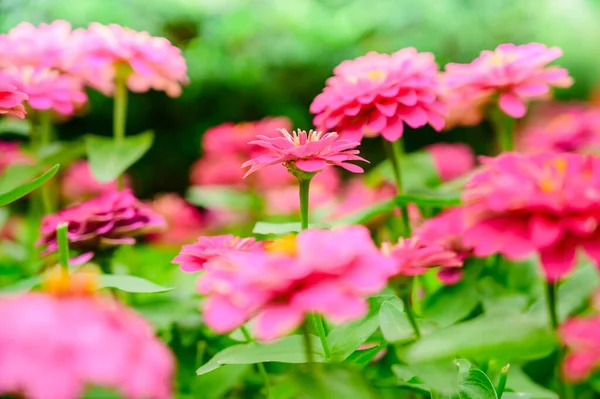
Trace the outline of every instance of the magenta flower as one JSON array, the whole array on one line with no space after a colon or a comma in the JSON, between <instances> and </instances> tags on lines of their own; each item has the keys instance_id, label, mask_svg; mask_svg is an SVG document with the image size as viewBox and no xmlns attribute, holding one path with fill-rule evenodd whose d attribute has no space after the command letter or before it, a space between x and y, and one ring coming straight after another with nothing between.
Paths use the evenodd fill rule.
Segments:
<instances>
[{"instance_id":1,"label":"magenta flower","mask_svg":"<svg viewBox=\"0 0 600 399\"><path fill-rule=\"evenodd\" d=\"M127 244L134 244L136 236L142 235L161 230L165 227L165 220L148 206L137 199L130 190L107 192L98 197L62 210L55 214L46 215L43 219L40 230L41 234L38 244L45 246L43 254L54 252L58 249L56 234L56 226L63 222L68 222L68 237L71 248L90 253L104 248Z\"/></svg>"},{"instance_id":2,"label":"magenta flower","mask_svg":"<svg viewBox=\"0 0 600 399\"><path fill-rule=\"evenodd\" d=\"M261 169L272 165L283 164L291 171L298 170L302 172L319 172L328 165L338 166L354 173L362 173L363 169L353 164L347 163L349 161L368 161L357 155L359 151L355 148L361 143L338 139L338 134L334 132L324 133L311 130L309 132L298 130L291 133L284 129L280 129L282 137L269 137L261 135L257 136L259 140L252 141L248 144L255 144L270 150L270 155L262 155L257 158L249 160L242 165L243 169L249 167L245 177Z\"/></svg>"},{"instance_id":3,"label":"magenta flower","mask_svg":"<svg viewBox=\"0 0 600 399\"><path fill-rule=\"evenodd\" d=\"M386 243L382 246L382 252L393 259L394 267L394 275L399 276L414 276L424 274L431 268L438 267L452 271L462 267L463 263L456 253L443 247L443 246L424 241L416 237L406 239L400 239L397 244L393 245Z\"/></svg>"},{"instance_id":4,"label":"magenta flower","mask_svg":"<svg viewBox=\"0 0 600 399\"><path fill-rule=\"evenodd\" d=\"M404 123L412 128L418 128L429 124L440 132L444 126L445 105L440 101L440 86L437 78L438 68L432 53L419 53L413 47L403 49L391 54L381 54L372 52L352 60L344 61L334 69L334 76L328 79L326 87L311 103L310 112L316 115L312 123L320 130L326 131L333 130L339 131L343 137L353 141L360 141L363 136L370 137L380 134L388 141L395 141L403 135Z\"/></svg>"},{"instance_id":5,"label":"magenta flower","mask_svg":"<svg viewBox=\"0 0 600 399\"><path fill-rule=\"evenodd\" d=\"M475 157L473 151L468 145L460 143L435 143L424 148L432 157L439 176L442 182L446 182L457 178L464 175L470 171L475 167Z\"/></svg>"},{"instance_id":6,"label":"magenta flower","mask_svg":"<svg viewBox=\"0 0 600 399\"><path fill-rule=\"evenodd\" d=\"M171 97L178 97L181 93L181 85L188 83L186 62L178 48L174 46L165 38L152 36L147 32L138 32L115 24L103 25L92 21L87 30L77 28L73 33L74 47L79 49L72 60L72 71L85 79L89 85L108 95L114 92L114 80L117 73L117 69L122 68L123 73L128 73L127 80L127 87L134 92L145 92L151 89L165 92Z\"/></svg>"},{"instance_id":7,"label":"magenta flower","mask_svg":"<svg viewBox=\"0 0 600 399\"><path fill-rule=\"evenodd\" d=\"M207 221L205 217L198 209L176 194L172 193L160 195L150 203L152 209L166 220L166 230L153 234L148 237L151 242L167 245L181 245L189 243L193 241L206 229Z\"/></svg>"},{"instance_id":8,"label":"magenta flower","mask_svg":"<svg viewBox=\"0 0 600 399\"><path fill-rule=\"evenodd\" d=\"M32 399L46 399L51 398L74 399L82 397L87 387L100 386L115 390L126 399L168 399L172 397L172 380L174 373L174 359L166 345L156 337L150 325L138 315L116 301L89 295L80 296L55 296L37 292L0 299L0 318L3 322L0 335L0 395L12 394Z\"/></svg>"},{"instance_id":9,"label":"magenta flower","mask_svg":"<svg viewBox=\"0 0 600 399\"><path fill-rule=\"evenodd\" d=\"M96 180L92 173L88 162L84 160L80 160L70 165L63 175L61 183L61 195L70 202L75 202L83 200L88 200L107 192L116 190L117 186L117 181L103 183ZM124 176L125 186L129 187L129 176Z\"/></svg>"},{"instance_id":10,"label":"magenta flower","mask_svg":"<svg viewBox=\"0 0 600 399\"><path fill-rule=\"evenodd\" d=\"M524 259L535 253L539 253L547 281L554 282L565 276L573 267L577 250L582 247L596 263L600 262L600 232L598 221L600 217L600 158L596 156L565 153L530 155L506 153L495 158L483 159L484 168L472 176L467 185L463 198L466 229L463 239L466 245L473 246L475 255L485 257L497 252L512 260Z\"/></svg>"},{"instance_id":11,"label":"magenta flower","mask_svg":"<svg viewBox=\"0 0 600 399\"><path fill-rule=\"evenodd\" d=\"M203 304L204 321L216 332L223 333L233 330L254 317L255 335L260 340L271 340L285 335L299 327L308 313L319 313L336 323L341 323L362 317L368 309L366 297L376 293L385 287L388 278L392 273L392 260L381 254L371 239L369 230L361 225L337 230L305 230L296 237L285 237L268 244L265 252L235 252L223 257L217 257L205 264L205 272L198 278L198 291L207 297Z\"/></svg>"},{"instance_id":12,"label":"magenta flower","mask_svg":"<svg viewBox=\"0 0 600 399\"><path fill-rule=\"evenodd\" d=\"M445 72L443 79L449 94L449 103L456 101L466 102L473 101L475 106L497 101L494 96L498 95L498 105L503 112L514 118L522 118L526 112L526 101L533 99L538 99L548 95L551 87L570 87L573 82L566 69L553 66L546 65L562 55L562 49L555 47L549 48L542 44L536 43L530 43L524 45L500 44L494 51L482 51L479 57L469 64L450 63L446 65ZM484 97L488 101L481 101Z\"/></svg>"},{"instance_id":13,"label":"magenta flower","mask_svg":"<svg viewBox=\"0 0 600 399\"><path fill-rule=\"evenodd\" d=\"M12 165L28 165L35 164L35 159L20 148L18 143L14 142L0 141L0 176L6 169L6 168Z\"/></svg>"},{"instance_id":14,"label":"magenta flower","mask_svg":"<svg viewBox=\"0 0 600 399\"><path fill-rule=\"evenodd\" d=\"M579 382L583 381L595 371L600 368L600 347L598 343L600 339L600 315L593 315L593 316L574 318L568 320L561 325L559 329L559 335L563 344L568 348L562 366L562 371L565 378L570 382Z\"/></svg>"},{"instance_id":15,"label":"magenta flower","mask_svg":"<svg viewBox=\"0 0 600 399\"><path fill-rule=\"evenodd\" d=\"M20 91L16 85L7 83L7 81L12 81L0 76L0 115L2 114L12 116L23 119L26 113L23 103L25 101L29 98L24 92Z\"/></svg>"},{"instance_id":16,"label":"magenta flower","mask_svg":"<svg viewBox=\"0 0 600 399\"><path fill-rule=\"evenodd\" d=\"M222 235L218 236L200 236L195 243L183 246L180 253L174 259L172 263L180 265L180 269L185 272L196 272L202 270L207 262L217 257L227 255L233 252L262 252L264 248L262 242L258 242L253 238L242 238L231 235Z\"/></svg>"}]
</instances>

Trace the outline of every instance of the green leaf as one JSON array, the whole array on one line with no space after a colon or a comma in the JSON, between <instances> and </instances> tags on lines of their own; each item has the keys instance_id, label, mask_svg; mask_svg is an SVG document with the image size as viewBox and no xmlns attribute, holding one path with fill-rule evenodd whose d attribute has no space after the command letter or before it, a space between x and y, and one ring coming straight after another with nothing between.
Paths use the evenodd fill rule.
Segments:
<instances>
[{"instance_id":1,"label":"green leaf","mask_svg":"<svg viewBox=\"0 0 600 399\"><path fill-rule=\"evenodd\" d=\"M423 304L423 318L436 322L439 326L444 327L451 325L463 319L470 314L479 302L478 295L475 284L471 281L465 279L457 284L448 286L444 286L431 295L426 298Z\"/></svg>"},{"instance_id":2,"label":"green leaf","mask_svg":"<svg viewBox=\"0 0 600 399\"><path fill-rule=\"evenodd\" d=\"M327 338L331 349L332 360L340 362L345 360L349 356L375 332L379 326L379 313L381 305L386 301L396 298L391 295L381 295L369 298L369 304L370 308L368 314L362 319L334 328L329 334Z\"/></svg>"},{"instance_id":3,"label":"green leaf","mask_svg":"<svg viewBox=\"0 0 600 399\"><path fill-rule=\"evenodd\" d=\"M440 182L435 164L431 155L426 151L416 151L404 156L401 161L401 171L404 189L408 191L414 189L437 186ZM391 182L395 182L393 171L389 161L384 161L373 169L367 176L367 181L373 184L383 179Z\"/></svg>"},{"instance_id":4,"label":"green leaf","mask_svg":"<svg viewBox=\"0 0 600 399\"><path fill-rule=\"evenodd\" d=\"M93 175L100 182L108 182L116 180L121 174L143 156L150 148L152 144L154 136L153 131L147 131L136 135L125 137L121 142L117 142L111 137L88 135L85 136L85 143L87 155Z\"/></svg>"},{"instance_id":5,"label":"green leaf","mask_svg":"<svg viewBox=\"0 0 600 399\"><path fill-rule=\"evenodd\" d=\"M507 387L516 393L524 396L519 397L525 397L525 395L530 395L529 397L533 399L559 399L558 394L544 387L537 384L517 365L511 365L510 374L507 380ZM508 393L505 392L501 397L504 399Z\"/></svg>"},{"instance_id":6,"label":"green leaf","mask_svg":"<svg viewBox=\"0 0 600 399\"><path fill-rule=\"evenodd\" d=\"M538 358L548 355L555 347L555 336L548 330L546 322L522 315L512 315L508 318L504 315L490 315L481 317L438 330L399 351L399 356L409 364L431 362L443 359L449 359L459 356L480 359L496 358L498 361L506 363L513 360Z\"/></svg>"},{"instance_id":7,"label":"green leaf","mask_svg":"<svg viewBox=\"0 0 600 399\"><path fill-rule=\"evenodd\" d=\"M385 301L381 306L379 313L379 320L381 331L386 341L391 343L404 342L414 338L414 332L404 312L404 307L401 300L398 299L394 301Z\"/></svg>"},{"instance_id":8,"label":"green leaf","mask_svg":"<svg viewBox=\"0 0 600 399\"><path fill-rule=\"evenodd\" d=\"M4 206L24 196L42 185L54 176L59 169L59 165L56 165L37 178L27 183L20 185L5 192L0 192L0 206Z\"/></svg>"},{"instance_id":9,"label":"green leaf","mask_svg":"<svg viewBox=\"0 0 600 399\"><path fill-rule=\"evenodd\" d=\"M34 276L17 282L11 285L3 287L0 287L0 293L4 294L5 293L20 293L29 291L36 286L40 284L41 280L41 276L37 275L39 276Z\"/></svg>"},{"instance_id":10,"label":"green leaf","mask_svg":"<svg viewBox=\"0 0 600 399\"><path fill-rule=\"evenodd\" d=\"M274 223L258 221L255 225L252 232L255 234L268 235L277 235L279 236L302 231L301 225L299 222L279 223ZM328 228L327 224L309 224L309 228Z\"/></svg>"},{"instance_id":11,"label":"green leaf","mask_svg":"<svg viewBox=\"0 0 600 399\"><path fill-rule=\"evenodd\" d=\"M228 364L252 364L264 362L303 363L307 363L306 352L304 345L304 338L300 335L292 335L268 344L254 343L250 343L231 346L218 353L210 360L196 371L198 375L203 375L217 369L222 366ZM319 338L315 336L310 336L313 349L313 357L316 362L327 362L322 352Z\"/></svg>"},{"instance_id":12,"label":"green leaf","mask_svg":"<svg viewBox=\"0 0 600 399\"><path fill-rule=\"evenodd\" d=\"M44 147L43 150L39 156L39 162L46 164L54 164L59 163L65 165L67 165L80 158L85 154L86 150L85 144L80 141L72 142L67 143L63 142L54 142L52 145Z\"/></svg>"},{"instance_id":13,"label":"green leaf","mask_svg":"<svg viewBox=\"0 0 600 399\"><path fill-rule=\"evenodd\" d=\"M173 287L165 287L152 282L140 277L128 275L119 275L103 274L99 276L98 288L115 288L125 292L136 293L156 293L165 292L173 290Z\"/></svg>"},{"instance_id":14,"label":"green leaf","mask_svg":"<svg viewBox=\"0 0 600 399\"><path fill-rule=\"evenodd\" d=\"M30 126L26 119L24 120L13 118L4 118L0 120L0 135L5 134L16 134L25 136L29 136Z\"/></svg>"},{"instance_id":15,"label":"green leaf","mask_svg":"<svg viewBox=\"0 0 600 399\"><path fill-rule=\"evenodd\" d=\"M197 376L194 382L194 387L196 387L194 397L198 399L214 399L223 398L227 392L231 390L238 382L244 374L250 370L250 365L227 365L208 374Z\"/></svg>"},{"instance_id":16,"label":"green leaf","mask_svg":"<svg viewBox=\"0 0 600 399\"><path fill-rule=\"evenodd\" d=\"M494 387L487 375L480 370L476 369L470 369L462 378L459 384L458 395L460 399L497 399L498 397Z\"/></svg>"},{"instance_id":17,"label":"green leaf","mask_svg":"<svg viewBox=\"0 0 600 399\"><path fill-rule=\"evenodd\" d=\"M0 176L0 193L9 191L28 182L41 172L42 168L38 165L30 165L16 164L8 166Z\"/></svg>"},{"instance_id":18,"label":"green leaf","mask_svg":"<svg viewBox=\"0 0 600 399\"><path fill-rule=\"evenodd\" d=\"M460 195L455 193L445 193L434 191L419 191L400 195L395 197L396 204L400 205L404 205L412 203L416 204L420 206L441 207L460 205L461 201Z\"/></svg>"},{"instance_id":19,"label":"green leaf","mask_svg":"<svg viewBox=\"0 0 600 399\"><path fill-rule=\"evenodd\" d=\"M364 376L355 370L335 368L337 369L324 369L318 373L296 373L294 380L298 387L299 395L295 398L302 399L337 399L341 398L364 399L376 399Z\"/></svg>"},{"instance_id":20,"label":"green leaf","mask_svg":"<svg viewBox=\"0 0 600 399\"><path fill-rule=\"evenodd\" d=\"M359 224L365 224L378 216L391 213L397 206L394 199L389 199L370 206L349 215L336 219L330 223L334 226L341 226Z\"/></svg>"},{"instance_id":21,"label":"green leaf","mask_svg":"<svg viewBox=\"0 0 600 399\"><path fill-rule=\"evenodd\" d=\"M435 362L409 365L408 367L424 384L429 389L445 394L454 394L458 391L459 378L456 367L452 360L447 360L440 362Z\"/></svg>"},{"instance_id":22,"label":"green leaf","mask_svg":"<svg viewBox=\"0 0 600 399\"><path fill-rule=\"evenodd\" d=\"M346 357L345 363L363 367L373 360L381 351L386 349L379 344L377 344L373 347L361 350L357 350L351 354L347 359Z\"/></svg>"},{"instance_id":23,"label":"green leaf","mask_svg":"<svg viewBox=\"0 0 600 399\"><path fill-rule=\"evenodd\" d=\"M186 196L189 202L195 205L211 209L217 209L243 211L250 209L256 208L260 206L260 198L249 192L229 187L219 186L194 186L189 189Z\"/></svg>"}]
</instances>

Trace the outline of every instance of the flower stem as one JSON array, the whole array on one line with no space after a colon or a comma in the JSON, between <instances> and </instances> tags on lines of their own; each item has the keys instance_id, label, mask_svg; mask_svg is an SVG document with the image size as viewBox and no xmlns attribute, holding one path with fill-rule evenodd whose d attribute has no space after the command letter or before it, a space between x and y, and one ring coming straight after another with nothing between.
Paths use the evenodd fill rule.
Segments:
<instances>
[{"instance_id":1,"label":"flower stem","mask_svg":"<svg viewBox=\"0 0 600 399\"><path fill-rule=\"evenodd\" d=\"M510 369L510 364L506 364L501 370L501 372L499 382L496 390L497 392L498 399L501 399L505 389L507 381L509 369Z\"/></svg>"},{"instance_id":2,"label":"flower stem","mask_svg":"<svg viewBox=\"0 0 600 399\"><path fill-rule=\"evenodd\" d=\"M547 311L548 310L549 319L552 330L556 331L558 324L557 310L556 306L557 302L557 287L556 283L552 282L546 282Z\"/></svg>"},{"instance_id":3,"label":"flower stem","mask_svg":"<svg viewBox=\"0 0 600 399\"><path fill-rule=\"evenodd\" d=\"M127 101L128 93L125 78L118 75L115 79L114 107L113 111L114 115L113 124L113 131L115 143L119 144L123 142L125 138L126 119L127 107ZM122 189L124 184L123 177L119 175L118 182L118 188Z\"/></svg>"},{"instance_id":4,"label":"flower stem","mask_svg":"<svg viewBox=\"0 0 600 399\"><path fill-rule=\"evenodd\" d=\"M301 219L301 229L304 230L308 228L309 218L309 193L310 183L311 179L306 179L298 178L299 186L300 207Z\"/></svg>"},{"instance_id":5,"label":"flower stem","mask_svg":"<svg viewBox=\"0 0 600 399\"><path fill-rule=\"evenodd\" d=\"M268 374L264 365L264 363L257 363L257 368L262 377L264 381L265 395L268 399L272 398L270 382ZM255 342L246 327L242 325L240 329L241 329L242 333L247 341L248 342Z\"/></svg>"},{"instance_id":6,"label":"flower stem","mask_svg":"<svg viewBox=\"0 0 600 399\"><path fill-rule=\"evenodd\" d=\"M67 269L69 268L69 246L67 234L68 230L68 222L63 222L58 225L56 230L57 239L58 243L59 261L62 268Z\"/></svg>"},{"instance_id":7,"label":"flower stem","mask_svg":"<svg viewBox=\"0 0 600 399\"><path fill-rule=\"evenodd\" d=\"M331 352L327 338L327 334L322 316L314 314L311 316L317 333L320 339L325 356L328 360L331 356Z\"/></svg>"},{"instance_id":8,"label":"flower stem","mask_svg":"<svg viewBox=\"0 0 600 399\"><path fill-rule=\"evenodd\" d=\"M392 142L383 139L384 148L387 156L391 163L397 188L397 194L400 195L404 193L401 169L401 164L404 152L402 137L397 140ZM410 222L408 216L408 210L407 205L400 206L403 225L403 237L409 237L411 234Z\"/></svg>"},{"instance_id":9,"label":"flower stem","mask_svg":"<svg viewBox=\"0 0 600 399\"><path fill-rule=\"evenodd\" d=\"M302 329L304 340L307 363L311 364L314 363L314 358L313 354L312 343L310 334L310 330L308 324L308 320L303 323Z\"/></svg>"},{"instance_id":10,"label":"flower stem","mask_svg":"<svg viewBox=\"0 0 600 399\"><path fill-rule=\"evenodd\" d=\"M505 115L501 112L498 112L496 119L496 131L498 143L501 152L507 152L514 151L514 121L515 121L512 117Z\"/></svg>"},{"instance_id":11,"label":"flower stem","mask_svg":"<svg viewBox=\"0 0 600 399\"><path fill-rule=\"evenodd\" d=\"M44 149L52 142L52 123L50 111L41 111L39 114L39 142L38 157L40 151ZM54 179L51 179L41 186L40 190L44 214L52 213L55 209L53 197L54 187L53 185Z\"/></svg>"},{"instance_id":12,"label":"flower stem","mask_svg":"<svg viewBox=\"0 0 600 399\"><path fill-rule=\"evenodd\" d=\"M409 292L401 297L404 303L404 307L407 318L414 332L417 339L421 339L421 334L416 317L414 312L410 293L412 290L412 281L411 283L411 288Z\"/></svg>"}]
</instances>

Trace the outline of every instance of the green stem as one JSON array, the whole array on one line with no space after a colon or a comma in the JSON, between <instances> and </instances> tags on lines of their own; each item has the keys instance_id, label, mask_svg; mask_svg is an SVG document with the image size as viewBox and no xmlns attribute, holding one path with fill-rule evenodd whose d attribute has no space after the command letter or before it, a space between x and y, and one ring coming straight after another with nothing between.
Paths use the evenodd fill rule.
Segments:
<instances>
[{"instance_id":1,"label":"green stem","mask_svg":"<svg viewBox=\"0 0 600 399\"><path fill-rule=\"evenodd\" d=\"M497 392L498 399L501 399L505 389L507 381L509 369L510 369L510 364L506 364L501 370L501 372L499 382L496 390Z\"/></svg>"},{"instance_id":2,"label":"green stem","mask_svg":"<svg viewBox=\"0 0 600 399\"><path fill-rule=\"evenodd\" d=\"M69 246L67 234L68 230L68 222L63 222L58 225L56 229L56 233L57 237L58 245L59 260L61 267L68 270L69 266Z\"/></svg>"},{"instance_id":3,"label":"green stem","mask_svg":"<svg viewBox=\"0 0 600 399\"><path fill-rule=\"evenodd\" d=\"M309 218L309 193L310 183L311 179L306 179L298 178L299 186L300 207L301 219L301 229L304 230L308 228Z\"/></svg>"},{"instance_id":4,"label":"green stem","mask_svg":"<svg viewBox=\"0 0 600 399\"><path fill-rule=\"evenodd\" d=\"M556 283L552 282L546 282L547 311L548 310L549 319L552 330L556 331L558 324L557 310L556 306L557 300L557 287Z\"/></svg>"},{"instance_id":5,"label":"green stem","mask_svg":"<svg viewBox=\"0 0 600 399\"><path fill-rule=\"evenodd\" d=\"M417 322L415 313L414 312L410 293L401 296L404 303L404 307L407 318L412 327L414 332L417 339L421 339L421 334L420 329ZM411 292L412 290L412 282L411 284Z\"/></svg>"},{"instance_id":6,"label":"green stem","mask_svg":"<svg viewBox=\"0 0 600 399\"><path fill-rule=\"evenodd\" d=\"M499 112L496 118L496 122L497 138L499 147L501 152L505 152L514 151L514 122L515 120L511 117Z\"/></svg>"},{"instance_id":7,"label":"green stem","mask_svg":"<svg viewBox=\"0 0 600 399\"><path fill-rule=\"evenodd\" d=\"M114 115L113 124L113 129L114 139L117 144L119 144L123 142L125 138L126 119L127 109L127 99L128 93L125 78L117 76L115 80L114 107L113 111ZM122 189L124 184L123 177L119 175L118 182L118 188Z\"/></svg>"},{"instance_id":8,"label":"green stem","mask_svg":"<svg viewBox=\"0 0 600 399\"><path fill-rule=\"evenodd\" d=\"M46 148L52 142L52 120L50 111L41 111L39 114L39 147L38 152ZM44 214L52 213L55 209L53 197L54 185L53 186L54 179L52 179L45 183L40 189Z\"/></svg>"},{"instance_id":9,"label":"green stem","mask_svg":"<svg viewBox=\"0 0 600 399\"><path fill-rule=\"evenodd\" d=\"M325 356L328 360L331 356L331 352L327 338L327 334L322 316L314 313L311 317L317 333L320 339Z\"/></svg>"},{"instance_id":10,"label":"green stem","mask_svg":"<svg viewBox=\"0 0 600 399\"><path fill-rule=\"evenodd\" d=\"M312 345L310 330L308 326L308 320L303 323L302 329L305 347L305 351L306 355L307 363L311 364L314 363L314 359Z\"/></svg>"},{"instance_id":11,"label":"green stem","mask_svg":"<svg viewBox=\"0 0 600 399\"><path fill-rule=\"evenodd\" d=\"M384 148L392 166L392 167L397 188L397 194L400 195L404 193L401 166L404 151L402 137L393 142L383 139ZM407 205L400 206L403 225L403 237L408 237L412 235Z\"/></svg>"},{"instance_id":12,"label":"green stem","mask_svg":"<svg viewBox=\"0 0 600 399\"><path fill-rule=\"evenodd\" d=\"M268 374L264 365L264 363L257 363L256 366L264 381L265 391L267 398L272 398L270 382ZM247 341L248 342L252 342L254 341L252 337L246 327L242 325L240 329L241 329L242 333Z\"/></svg>"}]
</instances>

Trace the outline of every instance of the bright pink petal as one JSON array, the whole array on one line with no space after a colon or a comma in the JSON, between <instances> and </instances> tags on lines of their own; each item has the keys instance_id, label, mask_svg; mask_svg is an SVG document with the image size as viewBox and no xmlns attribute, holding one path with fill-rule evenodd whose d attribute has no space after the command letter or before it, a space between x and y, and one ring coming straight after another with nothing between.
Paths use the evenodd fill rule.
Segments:
<instances>
[{"instance_id":1,"label":"bright pink petal","mask_svg":"<svg viewBox=\"0 0 600 399\"><path fill-rule=\"evenodd\" d=\"M524 116L526 112L526 106L524 102L516 95L509 92L505 92L500 95L499 101L499 105L502 110L508 115L514 118L520 118Z\"/></svg>"}]
</instances>

